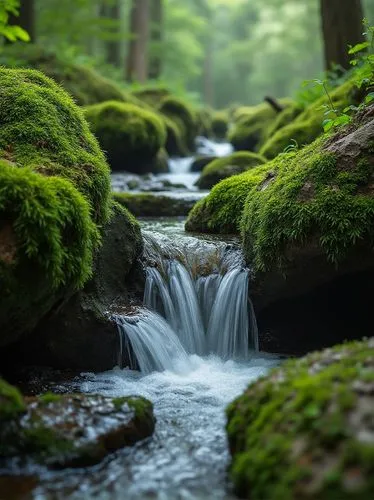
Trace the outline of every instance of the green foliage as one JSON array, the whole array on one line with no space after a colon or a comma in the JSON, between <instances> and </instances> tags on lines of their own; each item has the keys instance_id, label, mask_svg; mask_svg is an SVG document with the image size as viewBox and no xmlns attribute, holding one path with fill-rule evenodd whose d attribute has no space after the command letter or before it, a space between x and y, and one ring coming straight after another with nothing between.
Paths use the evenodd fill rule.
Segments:
<instances>
[{"instance_id":1,"label":"green foliage","mask_svg":"<svg viewBox=\"0 0 374 500\"><path fill-rule=\"evenodd\" d=\"M240 222L245 200L251 188L258 185L266 176L268 172L267 164L263 166L255 167L242 174L233 176L220 182L214 186L210 194L195 205L189 215L186 224L186 231L202 232L224 234L235 234L239 233Z\"/></svg>"},{"instance_id":2,"label":"green foliage","mask_svg":"<svg viewBox=\"0 0 374 500\"><path fill-rule=\"evenodd\" d=\"M371 498L374 494L374 443L372 437L361 438L372 416L370 388L373 384L374 354L374 345L372 340L345 344L296 360L289 361L252 385L227 408L227 429L230 447L233 458L230 470L236 493L243 498L285 500L298 498L347 500L353 498Z\"/></svg>"},{"instance_id":3,"label":"green foliage","mask_svg":"<svg viewBox=\"0 0 374 500\"><path fill-rule=\"evenodd\" d=\"M23 398L21 394L17 389L6 382L0 378L0 426L2 421L9 420L16 418L21 414L25 412L26 408Z\"/></svg>"},{"instance_id":4,"label":"green foliage","mask_svg":"<svg viewBox=\"0 0 374 500\"><path fill-rule=\"evenodd\" d=\"M219 140L222 140L226 138L228 132L229 124L227 113L220 111L222 112L215 112L213 115L212 119L212 123L211 125L213 137Z\"/></svg>"},{"instance_id":5,"label":"green foliage","mask_svg":"<svg viewBox=\"0 0 374 500\"><path fill-rule=\"evenodd\" d=\"M131 104L127 104L114 101L110 101L85 107L85 115L107 156L110 165L113 170L126 170L138 173L143 173L157 168L157 154L165 144L166 138L166 132L164 122L156 113Z\"/></svg>"},{"instance_id":6,"label":"green foliage","mask_svg":"<svg viewBox=\"0 0 374 500\"><path fill-rule=\"evenodd\" d=\"M197 186L201 189L209 189L222 180L228 177L241 173L266 162L265 158L257 154L245 151L240 151L228 156L217 159L205 166L200 177L197 182Z\"/></svg>"},{"instance_id":7,"label":"green foliage","mask_svg":"<svg viewBox=\"0 0 374 500\"><path fill-rule=\"evenodd\" d=\"M30 38L28 34L24 29L19 26L15 25L9 25L9 19L10 15L18 16L19 12L19 0L1 0L0 5L0 38L3 37L12 42L19 40L25 42L29 42Z\"/></svg>"},{"instance_id":8,"label":"green foliage","mask_svg":"<svg viewBox=\"0 0 374 500\"><path fill-rule=\"evenodd\" d=\"M211 137L213 133L213 112L209 107L204 107L196 110L195 117L196 115L197 129L197 135L207 137Z\"/></svg>"},{"instance_id":9,"label":"green foliage","mask_svg":"<svg viewBox=\"0 0 374 500\"><path fill-rule=\"evenodd\" d=\"M374 242L374 200L370 195L360 191L360 187L364 186L369 182L372 170L364 155L359 161L354 160L347 166L338 166L335 156L323 149L324 139L320 139L298 152L280 155L266 167L275 173L270 182L263 186L259 185L249 191L243 214L242 231L244 250L247 258L257 270L281 269L290 250L304 245L313 238L328 260L336 264L340 263L358 242L367 242L369 246Z\"/></svg>"}]
</instances>

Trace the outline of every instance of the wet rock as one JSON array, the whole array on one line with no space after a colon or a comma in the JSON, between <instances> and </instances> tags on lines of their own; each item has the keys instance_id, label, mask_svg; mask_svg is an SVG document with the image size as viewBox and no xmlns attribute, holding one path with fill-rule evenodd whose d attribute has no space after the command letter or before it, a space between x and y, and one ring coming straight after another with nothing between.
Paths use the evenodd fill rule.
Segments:
<instances>
[{"instance_id":1,"label":"wet rock","mask_svg":"<svg viewBox=\"0 0 374 500\"><path fill-rule=\"evenodd\" d=\"M124 206L132 213L136 216L149 217L174 216L182 216L187 215L200 197L197 198L193 196L181 197L177 197L158 194L144 193L133 194L127 193L115 193L114 198L115 196L116 201Z\"/></svg>"},{"instance_id":2,"label":"wet rock","mask_svg":"<svg viewBox=\"0 0 374 500\"><path fill-rule=\"evenodd\" d=\"M15 457L22 463L37 462L52 468L83 467L97 463L110 453L122 447L131 445L153 434L155 422L152 404L143 398L137 397L109 398L97 395L57 395L49 393L38 397L26 397L23 413L12 419L0 423L0 464L5 468L8 459Z\"/></svg>"},{"instance_id":3,"label":"wet rock","mask_svg":"<svg viewBox=\"0 0 374 500\"><path fill-rule=\"evenodd\" d=\"M201 172L204 168L207 165L218 158L219 157L212 155L206 156L202 155L204 156L198 156L193 162L191 166L191 172Z\"/></svg>"},{"instance_id":4,"label":"wet rock","mask_svg":"<svg viewBox=\"0 0 374 500\"><path fill-rule=\"evenodd\" d=\"M118 362L119 342L116 324L110 318L112 313L119 312L137 302L141 303L144 278L141 267L136 263L142 252L142 240L139 225L132 215L122 206L115 204L113 217L104 230L102 247L95 260L93 277L82 290L66 301L58 305L36 328L31 335L10 349L0 351L1 366L9 365L13 366L15 362L30 365L30 363L59 368L68 368L81 370L100 371L113 368Z\"/></svg>"},{"instance_id":5,"label":"wet rock","mask_svg":"<svg viewBox=\"0 0 374 500\"><path fill-rule=\"evenodd\" d=\"M227 430L232 458L230 472L238 495L252 500L300 498L314 500L346 499L350 498L367 499L374 497L374 484L372 478L374 467L374 401L373 384L374 362L374 338L360 342L354 342L311 354L304 358L287 362L280 368L273 370L270 375L251 385L246 392L229 406Z\"/></svg>"}]
</instances>

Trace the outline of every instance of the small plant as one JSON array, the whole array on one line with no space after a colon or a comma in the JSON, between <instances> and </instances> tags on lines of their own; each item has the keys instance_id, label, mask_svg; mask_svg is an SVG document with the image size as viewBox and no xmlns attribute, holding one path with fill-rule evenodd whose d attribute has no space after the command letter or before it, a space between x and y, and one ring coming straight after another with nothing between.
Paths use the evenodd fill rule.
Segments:
<instances>
[{"instance_id":1,"label":"small plant","mask_svg":"<svg viewBox=\"0 0 374 500\"><path fill-rule=\"evenodd\" d=\"M283 153L297 152L299 149L299 145L295 139L292 139L289 145L284 149Z\"/></svg>"},{"instance_id":2,"label":"small plant","mask_svg":"<svg viewBox=\"0 0 374 500\"><path fill-rule=\"evenodd\" d=\"M19 0L0 0L0 38L3 37L12 42L19 40L26 42L30 41L30 38L28 34L24 29L19 26L9 25L9 19L11 15L18 16L19 14Z\"/></svg>"}]
</instances>

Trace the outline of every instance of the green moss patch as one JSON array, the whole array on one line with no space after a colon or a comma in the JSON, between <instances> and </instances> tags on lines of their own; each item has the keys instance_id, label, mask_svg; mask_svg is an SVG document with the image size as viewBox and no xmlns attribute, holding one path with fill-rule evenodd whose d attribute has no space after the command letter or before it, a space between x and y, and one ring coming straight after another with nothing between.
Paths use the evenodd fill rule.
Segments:
<instances>
[{"instance_id":1,"label":"green moss patch","mask_svg":"<svg viewBox=\"0 0 374 500\"><path fill-rule=\"evenodd\" d=\"M230 472L237 493L242 497L257 500L269 499L280 500L292 500L296 498L309 498L315 500L342 500L371 498L374 494L374 458L373 407L374 340L346 344L307 356L299 360L288 362L249 387L246 392L231 404L227 411L228 418L227 429L231 452L233 457Z\"/></svg>"},{"instance_id":2,"label":"green moss patch","mask_svg":"<svg viewBox=\"0 0 374 500\"><path fill-rule=\"evenodd\" d=\"M3 421L8 421L17 418L26 411L26 406L24 402L23 398L21 394L17 389L6 382L0 378L0 427Z\"/></svg>"},{"instance_id":3,"label":"green moss patch","mask_svg":"<svg viewBox=\"0 0 374 500\"><path fill-rule=\"evenodd\" d=\"M213 114L211 127L212 129L212 134L214 138L218 140L222 140L226 138L228 133L229 125L228 114L222 111L220 112L216 112Z\"/></svg>"},{"instance_id":4,"label":"green moss patch","mask_svg":"<svg viewBox=\"0 0 374 500\"><path fill-rule=\"evenodd\" d=\"M233 175L241 173L254 167L265 163L265 158L257 154L245 151L237 152L231 155L214 160L203 168L202 173L196 184L201 189L209 189L220 181Z\"/></svg>"},{"instance_id":5,"label":"green moss patch","mask_svg":"<svg viewBox=\"0 0 374 500\"><path fill-rule=\"evenodd\" d=\"M142 173L153 171L158 152L165 145L166 135L165 126L161 118L155 113L131 104L126 104L113 101L90 106L85 108L85 116L89 122L92 130L97 137L106 154L112 170L125 170L136 173Z\"/></svg>"},{"instance_id":6,"label":"green moss patch","mask_svg":"<svg viewBox=\"0 0 374 500\"><path fill-rule=\"evenodd\" d=\"M188 151L193 151L194 147L194 140L197 135L198 131L196 115L194 111L187 103L180 99L171 96L167 96L161 101L158 108L159 112L167 117L176 123L182 134L182 138Z\"/></svg>"}]
</instances>

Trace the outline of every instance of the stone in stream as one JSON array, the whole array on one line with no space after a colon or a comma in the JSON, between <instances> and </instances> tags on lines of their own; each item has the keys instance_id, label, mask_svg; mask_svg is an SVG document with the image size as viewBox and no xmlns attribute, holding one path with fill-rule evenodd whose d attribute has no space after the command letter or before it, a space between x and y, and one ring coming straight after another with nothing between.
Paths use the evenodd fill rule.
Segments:
<instances>
[{"instance_id":1,"label":"stone in stream","mask_svg":"<svg viewBox=\"0 0 374 500\"><path fill-rule=\"evenodd\" d=\"M369 105L349 125L332 134L322 136L304 148L279 155L272 161L241 174L224 180L215 186L207 197L197 203L189 215L186 225L187 230L214 233L241 233L246 261L255 273L250 292L255 307L260 333L260 347L268 351L299 354L335 344L345 339L352 339L372 334L371 301L374 291L374 231L373 163L374 123L374 107Z\"/></svg>"},{"instance_id":2,"label":"stone in stream","mask_svg":"<svg viewBox=\"0 0 374 500\"><path fill-rule=\"evenodd\" d=\"M134 397L110 398L98 395L86 395L78 394L58 395L50 393L36 397L23 397L16 389L0 379L0 461L3 471L6 471L8 459L16 457L18 462L23 463L36 462L53 468L80 467L92 465L99 462L110 453L125 446L130 446L153 434L155 423L152 404L144 398Z\"/></svg>"},{"instance_id":3,"label":"stone in stream","mask_svg":"<svg viewBox=\"0 0 374 500\"><path fill-rule=\"evenodd\" d=\"M236 493L241 497L253 500L275 499L280 500L305 499L313 500L348 499L374 499L374 338L360 342L348 343L287 362L253 384L229 406L227 429L232 459L230 474L235 486Z\"/></svg>"},{"instance_id":4,"label":"stone in stream","mask_svg":"<svg viewBox=\"0 0 374 500\"><path fill-rule=\"evenodd\" d=\"M196 197L190 196L185 198L181 197L175 197L164 195L160 195L149 193L114 193L114 199L119 203L127 208L133 215L141 217L152 217L175 216L186 216L197 201Z\"/></svg>"}]
</instances>

